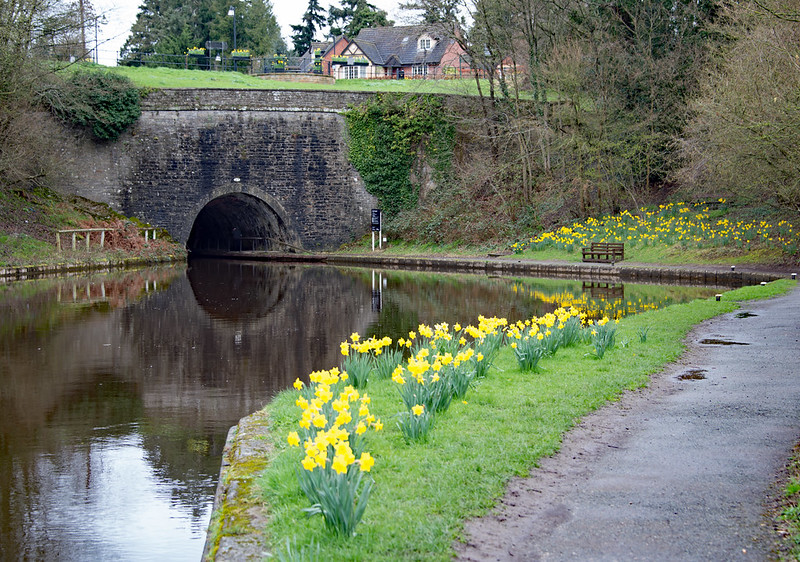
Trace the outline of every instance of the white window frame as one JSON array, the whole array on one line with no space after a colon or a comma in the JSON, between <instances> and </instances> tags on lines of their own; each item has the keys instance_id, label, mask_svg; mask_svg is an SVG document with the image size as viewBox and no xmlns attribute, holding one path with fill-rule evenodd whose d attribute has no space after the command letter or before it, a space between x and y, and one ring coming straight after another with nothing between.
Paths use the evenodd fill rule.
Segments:
<instances>
[{"instance_id":1,"label":"white window frame","mask_svg":"<svg viewBox=\"0 0 800 562\"><path fill-rule=\"evenodd\" d=\"M412 65L412 76L427 76L428 72L428 64L422 64L418 65Z\"/></svg>"},{"instance_id":2,"label":"white window frame","mask_svg":"<svg viewBox=\"0 0 800 562\"><path fill-rule=\"evenodd\" d=\"M356 79L366 77L365 73L362 77L361 65L354 65L350 66L341 66L342 79Z\"/></svg>"},{"instance_id":3,"label":"white window frame","mask_svg":"<svg viewBox=\"0 0 800 562\"><path fill-rule=\"evenodd\" d=\"M421 37L418 41L418 50L431 50L433 43L432 39L428 37Z\"/></svg>"}]
</instances>

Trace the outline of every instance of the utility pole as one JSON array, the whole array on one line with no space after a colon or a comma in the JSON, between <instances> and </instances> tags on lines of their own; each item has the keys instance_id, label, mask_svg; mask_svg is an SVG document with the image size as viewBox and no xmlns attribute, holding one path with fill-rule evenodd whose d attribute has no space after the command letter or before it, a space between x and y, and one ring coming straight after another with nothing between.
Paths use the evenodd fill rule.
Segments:
<instances>
[{"instance_id":1,"label":"utility pole","mask_svg":"<svg viewBox=\"0 0 800 562\"><path fill-rule=\"evenodd\" d=\"M85 22L85 13L84 0L79 0L80 19L81 31L81 50L80 57L82 60L86 53L86 45Z\"/></svg>"}]
</instances>

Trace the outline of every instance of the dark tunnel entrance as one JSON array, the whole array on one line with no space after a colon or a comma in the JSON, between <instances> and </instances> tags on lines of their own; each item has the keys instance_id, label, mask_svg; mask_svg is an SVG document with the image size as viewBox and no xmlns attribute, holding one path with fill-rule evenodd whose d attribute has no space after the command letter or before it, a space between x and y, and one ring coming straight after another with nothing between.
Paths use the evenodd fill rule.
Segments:
<instances>
[{"instance_id":1,"label":"dark tunnel entrance","mask_svg":"<svg viewBox=\"0 0 800 562\"><path fill-rule=\"evenodd\" d=\"M220 251L285 251L293 252L299 249L299 242L276 211L265 202L257 197L241 193L231 193L217 198L206 204L195 219L186 246L189 251L196 254L212 253Z\"/></svg>"}]
</instances>

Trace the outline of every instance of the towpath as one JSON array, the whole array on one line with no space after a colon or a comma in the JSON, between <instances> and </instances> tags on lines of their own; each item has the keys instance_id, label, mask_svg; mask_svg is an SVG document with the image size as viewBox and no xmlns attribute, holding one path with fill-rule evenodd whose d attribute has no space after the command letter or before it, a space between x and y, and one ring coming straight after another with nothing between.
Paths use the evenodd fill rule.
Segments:
<instances>
[{"instance_id":1,"label":"towpath","mask_svg":"<svg viewBox=\"0 0 800 562\"><path fill-rule=\"evenodd\" d=\"M687 352L664 372L654 376L648 388L626 394L621 400L590 415L567 436L559 453L542 461L529 478L512 480L497 510L489 516L469 522L466 528L467 544L459 546L459 558L466 561L507 560L774 560L776 535L766 514L766 499L775 494L775 479L785 464L800 433L800 287L784 297L745 303L740 310L702 323L689 334Z\"/></svg>"}]
</instances>

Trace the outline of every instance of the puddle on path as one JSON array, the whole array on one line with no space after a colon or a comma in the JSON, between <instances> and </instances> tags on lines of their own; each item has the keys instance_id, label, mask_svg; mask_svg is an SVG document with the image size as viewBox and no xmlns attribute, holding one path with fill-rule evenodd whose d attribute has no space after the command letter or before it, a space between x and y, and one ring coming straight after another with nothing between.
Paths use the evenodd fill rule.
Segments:
<instances>
[{"instance_id":1,"label":"puddle on path","mask_svg":"<svg viewBox=\"0 0 800 562\"><path fill-rule=\"evenodd\" d=\"M704 373L708 372L703 369L694 369L686 372L678 376L678 380L702 380L706 378Z\"/></svg>"},{"instance_id":2,"label":"puddle on path","mask_svg":"<svg viewBox=\"0 0 800 562\"><path fill-rule=\"evenodd\" d=\"M736 318L743 318L756 317L757 315L753 313L745 311L737 314L736 313Z\"/></svg>"},{"instance_id":3,"label":"puddle on path","mask_svg":"<svg viewBox=\"0 0 800 562\"><path fill-rule=\"evenodd\" d=\"M706 339L700 340L699 344L714 345L751 345L748 343L736 342L717 339Z\"/></svg>"}]
</instances>

